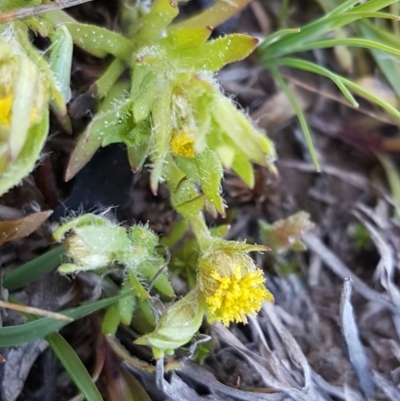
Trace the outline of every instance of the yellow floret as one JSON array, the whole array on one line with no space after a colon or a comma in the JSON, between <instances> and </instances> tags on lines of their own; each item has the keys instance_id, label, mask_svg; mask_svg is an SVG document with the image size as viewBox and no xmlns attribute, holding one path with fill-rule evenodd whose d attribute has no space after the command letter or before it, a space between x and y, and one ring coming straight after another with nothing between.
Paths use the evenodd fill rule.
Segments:
<instances>
[{"instance_id":1,"label":"yellow floret","mask_svg":"<svg viewBox=\"0 0 400 401\"><path fill-rule=\"evenodd\" d=\"M235 265L233 273L230 277L226 276L224 277L215 271L210 275L218 284L217 288L213 295L207 297L206 300L210 314L216 316L226 327L232 322L243 323L247 323L246 314L255 315L260 309L264 301L273 301L273 296L264 286L265 280L260 269L248 272L243 275L239 265Z\"/></svg>"},{"instance_id":2,"label":"yellow floret","mask_svg":"<svg viewBox=\"0 0 400 401\"><path fill-rule=\"evenodd\" d=\"M191 158L195 157L194 144L194 140L190 135L185 132L181 132L173 134L171 142L171 153L177 156L181 156Z\"/></svg>"},{"instance_id":3,"label":"yellow floret","mask_svg":"<svg viewBox=\"0 0 400 401\"><path fill-rule=\"evenodd\" d=\"M1 98L0 99L0 124L4 126L9 126L11 121L11 113L13 101L13 97L12 95L8 95L8 96Z\"/></svg>"}]
</instances>

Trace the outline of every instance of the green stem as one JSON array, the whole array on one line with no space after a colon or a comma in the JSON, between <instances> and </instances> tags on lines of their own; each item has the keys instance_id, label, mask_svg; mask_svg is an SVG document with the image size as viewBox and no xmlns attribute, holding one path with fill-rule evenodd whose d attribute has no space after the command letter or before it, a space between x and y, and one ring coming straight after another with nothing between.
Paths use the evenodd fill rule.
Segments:
<instances>
[{"instance_id":1,"label":"green stem","mask_svg":"<svg viewBox=\"0 0 400 401\"><path fill-rule=\"evenodd\" d=\"M100 78L96 82L98 97L100 100L105 97L117 81L120 76L126 68L125 63L119 59L114 59Z\"/></svg>"},{"instance_id":2,"label":"green stem","mask_svg":"<svg viewBox=\"0 0 400 401\"><path fill-rule=\"evenodd\" d=\"M203 214L199 212L199 214L192 216L188 219L193 232L195 235L199 244L201 251L204 251L209 248L211 235L205 222Z\"/></svg>"}]
</instances>

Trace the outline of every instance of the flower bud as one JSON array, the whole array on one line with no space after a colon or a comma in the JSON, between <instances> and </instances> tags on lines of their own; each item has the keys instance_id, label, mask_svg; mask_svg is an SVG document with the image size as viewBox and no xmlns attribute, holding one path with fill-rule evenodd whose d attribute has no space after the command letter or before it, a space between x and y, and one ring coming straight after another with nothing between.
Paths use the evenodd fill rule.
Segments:
<instances>
[{"instance_id":1,"label":"flower bud","mask_svg":"<svg viewBox=\"0 0 400 401\"><path fill-rule=\"evenodd\" d=\"M199 296L197 289L190 292L184 297L166 309L158 322L154 331L141 337L135 341L136 344L147 345L152 347L153 354L156 359L164 358L164 354L173 354L173 350L189 342L198 330L202 322L204 311L204 305Z\"/></svg>"},{"instance_id":2,"label":"flower bud","mask_svg":"<svg viewBox=\"0 0 400 401\"><path fill-rule=\"evenodd\" d=\"M0 43L0 141L7 143L8 147L7 152L11 160L15 159L21 151L27 138L29 128L40 122L43 117L43 113L47 112L47 106L50 96L49 85L46 78L36 65L27 57L12 50L11 46Z\"/></svg>"},{"instance_id":3,"label":"flower bud","mask_svg":"<svg viewBox=\"0 0 400 401\"><path fill-rule=\"evenodd\" d=\"M76 265L76 270L92 270L107 266L111 264L115 259L116 255L111 252L94 251L78 234L74 234L65 239L65 244L66 250L68 257L72 259ZM64 271L61 265L58 271L62 273L68 273Z\"/></svg>"}]
</instances>

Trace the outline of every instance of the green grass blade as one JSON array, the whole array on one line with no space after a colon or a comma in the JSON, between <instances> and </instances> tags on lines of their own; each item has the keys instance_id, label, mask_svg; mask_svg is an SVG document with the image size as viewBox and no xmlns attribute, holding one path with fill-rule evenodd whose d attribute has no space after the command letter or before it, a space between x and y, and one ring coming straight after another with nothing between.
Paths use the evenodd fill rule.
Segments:
<instances>
[{"instance_id":1,"label":"green grass blade","mask_svg":"<svg viewBox=\"0 0 400 401\"><path fill-rule=\"evenodd\" d=\"M55 269L60 265L62 261L61 258L64 252L64 246L58 246L31 261L30 261L14 269L5 276L3 282L3 286L10 291L13 291L29 283L34 281Z\"/></svg>"},{"instance_id":2,"label":"green grass blade","mask_svg":"<svg viewBox=\"0 0 400 401\"><path fill-rule=\"evenodd\" d=\"M356 12L372 12L380 10L386 7L398 2L400 0L370 0L370 1L363 2L365 3L359 5L353 9Z\"/></svg>"},{"instance_id":3,"label":"green grass blade","mask_svg":"<svg viewBox=\"0 0 400 401\"><path fill-rule=\"evenodd\" d=\"M394 107L387 102L366 89L348 79L341 77L342 82L350 89L354 92L358 93L370 101L379 105L389 113L395 117L400 120L400 112Z\"/></svg>"},{"instance_id":4,"label":"green grass blade","mask_svg":"<svg viewBox=\"0 0 400 401\"><path fill-rule=\"evenodd\" d=\"M387 6L397 2L399 0L369 0L366 4L362 4L356 7L351 8L360 1L349 1L338 7L319 19L308 24L301 28L301 32L297 34L288 34L272 43L267 37L264 42L260 45L260 49L266 61L292 53L297 52L302 45L307 45L331 31L342 27L360 19L360 13L373 13ZM279 31L273 34L278 34Z\"/></svg>"},{"instance_id":5,"label":"green grass blade","mask_svg":"<svg viewBox=\"0 0 400 401\"><path fill-rule=\"evenodd\" d=\"M399 61L390 57L386 57L381 53L371 49L371 53L382 72L389 83L400 98L400 66ZM382 43L392 47L397 46L400 40L399 37L385 30L379 28L375 26L368 21L360 21L359 27L363 36L367 39Z\"/></svg>"},{"instance_id":6,"label":"green grass blade","mask_svg":"<svg viewBox=\"0 0 400 401\"><path fill-rule=\"evenodd\" d=\"M27 342L42 338L60 329L71 322L52 319L53 318L42 318L23 324L14 326L2 327L0 329L0 347L9 347L18 345ZM59 312L76 320L112 304L121 298L130 294L125 294L89 303L76 308L67 309Z\"/></svg>"},{"instance_id":7,"label":"green grass blade","mask_svg":"<svg viewBox=\"0 0 400 401\"><path fill-rule=\"evenodd\" d=\"M358 103L350 92L347 88L343 83L341 77L327 69L316 64L308 61L294 58L281 58L276 60L276 64L299 69L321 75L326 77L332 80L338 87L345 97L353 107L358 107Z\"/></svg>"},{"instance_id":8,"label":"green grass blade","mask_svg":"<svg viewBox=\"0 0 400 401\"><path fill-rule=\"evenodd\" d=\"M279 71L275 67L271 67L270 71L272 75L280 87L287 97L293 108L299 120L302 129L305 136L306 142L308 146L311 157L317 171L320 172L320 167L316 153L313 143L311 133L308 126L305 116L295 97L290 90Z\"/></svg>"},{"instance_id":9,"label":"green grass blade","mask_svg":"<svg viewBox=\"0 0 400 401\"><path fill-rule=\"evenodd\" d=\"M398 21L400 20L400 17L396 15L388 13L378 12L351 12L353 13L348 13L355 17L359 19L370 19L374 18L379 19L387 19L391 20Z\"/></svg>"},{"instance_id":10,"label":"green grass blade","mask_svg":"<svg viewBox=\"0 0 400 401\"><path fill-rule=\"evenodd\" d=\"M359 94L373 103L377 104L380 106L396 118L400 119L400 113L397 109L387 102L361 86L352 81L333 73L326 69L310 62L304 60L287 58L283 58L276 60L276 64L283 65L294 68L298 68L307 71L316 73L330 78L336 84L341 83L339 87L340 90L345 87L346 92L342 92L352 105L356 107L357 103L351 94L350 95L356 104L355 106L345 94L350 88L354 92ZM266 68L271 70L273 67L266 65Z\"/></svg>"},{"instance_id":11,"label":"green grass blade","mask_svg":"<svg viewBox=\"0 0 400 401\"><path fill-rule=\"evenodd\" d=\"M288 29L282 29L267 36L263 42L263 46L268 46L273 43L277 41L283 37L289 34L294 34L299 33L302 31L298 28L292 28Z\"/></svg>"},{"instance_id":12,"label":"green grass blade","mask_svg":"<svg viewBox=\"0 0 400 401\"><path fill-rule=\"evenodd\" d=\"M328 18L333 16L340 15L355 7L360 1L361 0L349 0L343 3L343 4L336 7L331 11L327 13L325 17Z\"/></svg>"},{"instance_id":13,"label":"green grass blade","mask_svg":"<svg viewBox=\"0 0 400 401\"><path fill-rule=\"evenodd\" d=\"M376 41L372 40L357 38L338 38L334 39L331 39L313 42L305 44L300 45L293 51L299 52L317 49L320 48L329 48L337 46L346 46L364 48L382 51L395 56L400 57L400 50L396 48L382 44Z\"/></svg>"},{"instance_id":14,"label":"green grass blade","mask_svg":"<svg viewBox=\"0 0 400 401\"><path fill-rule=\"evenodd\" d=\"M328 19L322 18L312 23L300 28L300 33L287 33L283 36L279 35L280 31L275 32L272 34L275 38L279 36L281 37L277 40L271 41L268 35L264 41L259 47L259 48L264 54L265 59L268 60L283 56L297 51L300 46L307 44L318 39L322 36L329 32L342 27L358 19L348 14L347 15L339 17L334 16Z\"/></svg>"},{"instance_id":15,"label":"green grass blade","mask_svg":"<svg viewBox=\"0 0 400 401\"><path fill-rule=\"evenodd\" d=\"M56 333L53 333L46 336L46 338L53 351L60 361L72 380L80 391L87 401L104 401L100 393L82 362L74 350L60 334Z\"/></svg>"}]
</instances>

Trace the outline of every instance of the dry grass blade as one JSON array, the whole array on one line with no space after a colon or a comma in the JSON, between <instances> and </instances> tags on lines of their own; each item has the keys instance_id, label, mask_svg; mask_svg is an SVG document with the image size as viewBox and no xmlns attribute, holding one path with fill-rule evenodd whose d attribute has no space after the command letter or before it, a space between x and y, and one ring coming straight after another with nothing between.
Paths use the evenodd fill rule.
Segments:
<instances>
[{"instance_id":1,"label":"dry grass blade","mask_svg":"<svg viewBox=\"0 0 400 401\"><path fill-rule=\"evenodd\" d=\"M387 308L394 313L398 313L397 307L384 296L381 294L373 290L364 283L328 248L324 244L318 237L311 233L306 233L303 238L303 241L309 249L319 255L323 262L337 275L343 279L350 277L354 284L355 290L365 298L373 302L376 302Z\"/></svg>"},{"instance_id":2,"label":"dry grass blade","mask_svg":"<svg viewBox=\"0 0 400 401\"><path fill-rule=\"evenodd\" d=\"M400 399L400 390L396 387L390 382L382 375L375 371L373 371L373 376L375 383L378 387L382 389L382 390L391 401L396 401Z\"/></svg>"},{"instance_id":3,"label":"dry grass blade","mask_svg":"<svg viewBox=\"0 0 400 401\"><path fill-rule=\"evenodd\" d=\"M26 7L14 10L8 12L0 13L0 24L6 23L14 20L23 18L30 17L42 14L52 11L71 7L92 1L94 0L60 0L55 2L34 6Z\"/></svg>"},{"instance_id":4,"label":"dry grass blade","mask_svg":"<svg viewBox=\"0 0 400 401\"><path fill-rule=\"evenodd\" d=\"M398 287L394 282L395 276L395 269L396 271L394 256L394 251L383 237L381 233L371 224L365 219L359 211L355 210L352 214L360 220L368 231L381 256L381 258L376 270L376 274L378 277L382 286L387 292L391 300L399 311L400 306L400 293ZM393 314L393 320L398 334L400 337L400 317L398 313ZM366 208L363 206L364 213Z\"/></svg>"},{"instance_id":5,"label":"dry grass blade","mask_svg":"<svg viewBox=\"0 0 400 401\"><path fill-rule=\"evenodd\" d=\"M346 279L344 283L341 298L341 303L340 310L342 330L347 346L351 363L357 375L361 387L363 391L368 397L372 397L374 392L374 384L371 378L368 359L360 339L356 322L354 316L353 308L351 302L351 292L352 288L351 283L351 279Z\"/></svg>"},{"instance_id":6,"label":"dry grass blade","mask_svg":"<svg viewBox=\"0 0 400 401\"><path fill-rule=\"evenodd\" d=\"M209 389L211 394L223 397L222 399L234 399L240 401L282 401L287 400L287 395L280 393L264 394L248 392L230 387L219 382L216 379L210 372L190 362L185 364L183 369L181 375Z\"/></svg>"},{"instance_id":7,"label":"dry grass blade","mask_svg":"<svg viewBox=\"0 0 400 401\"><path fill-rule=\"evenodd\" d=\"M309 391L310 385L309 377L309 372L305 373L306 379L306 383L305 387L301 388L302 387L288 370L286 364L272 351L265 342L261 353L263 356L249 350L235 338L231 332L223 326L219 324L215 326L220 338L231 345L254 369L260 376L265 388L288 395L295 400L302 401L310 401L317 400L316 395L313 390ZM258 331L260 339L264 337L260 327ZM305 371L309 370L308 364L303 357L303 361L307 366ZM295 352L300 349L294 345ZM254 319L251 323L258 325ZM257 389L261 392L263 390Z\"/></svg>"},{"instance_id":8,"label":"dry grass blade","mask_svg":"<svg viewBox=\"0 0 400 401\"><path fill-rule=\"evenodd\" d=\"M74 319L68 316L58 313L45 310L39 308L20 305L4 301L0 301L0 307L17 311L25 313L28 313L40 316L43 316L63 321L72 322Z\"/></svg>"}]
</instances>

